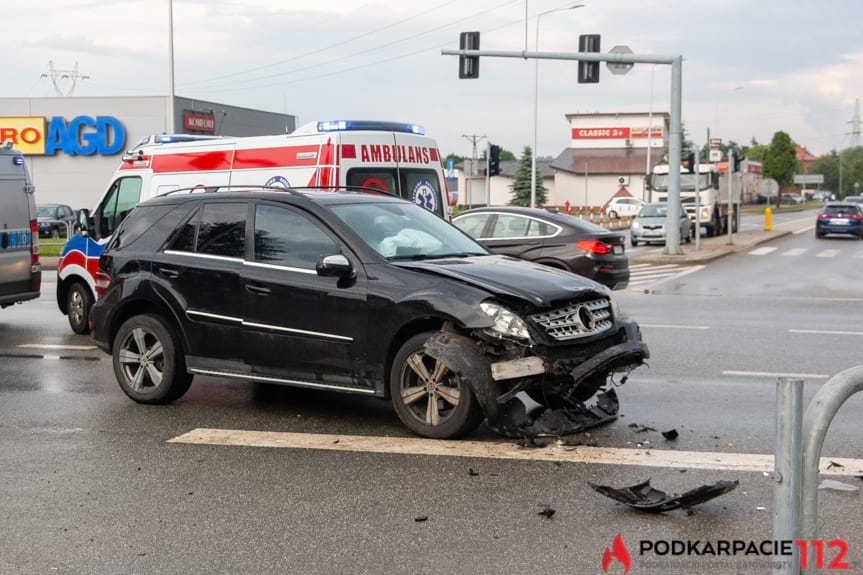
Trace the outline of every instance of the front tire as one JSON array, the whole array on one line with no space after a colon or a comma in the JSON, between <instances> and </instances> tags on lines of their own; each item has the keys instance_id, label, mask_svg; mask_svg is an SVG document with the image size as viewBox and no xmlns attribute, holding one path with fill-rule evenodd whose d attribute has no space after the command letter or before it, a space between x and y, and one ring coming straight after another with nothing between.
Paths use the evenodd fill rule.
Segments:
<instances>
[{"instance_id":1,"label":"front tire","mask_svg":"<svg viewBox=\"0 0 863 575\"><path fill-rule=\"evenodd\" d=\"M149 314L132 316L120 327L113 344L112 356L115 375L121 388L129 397L137 402L147 404L159 404L170 403L185 394L191 384L193 375L187 372L184 356L174 331L160 316Z\"/></svg>"},{"instance_id":2,"label":"front tire","mask_svg":"<svg viewBox=\"0 0 863 575\"><path fill-rule=\"evenodd\" d=\"M426 332L412 337L401 348L395 358L391 370L389 384L393 406L402 423L409 429L420 436L437 439L448 439L462 436L474 430L484 420L484 414L468 383L449 366L425 353L425 344L436 332Z\"/></svg>"},{"instance_id":3,"label":"front tire","mask_svg":"<svg viewBox=\"0 0 863 575\"><path fill-rule=\"evenodd\" d=\"M93 297L87 286L79 282L71 284L67 293L66 306L66 311L70 327L76 334L88 334L90 330L89 327L89 315L93 302Z\"/></svg>"}]
</instances>

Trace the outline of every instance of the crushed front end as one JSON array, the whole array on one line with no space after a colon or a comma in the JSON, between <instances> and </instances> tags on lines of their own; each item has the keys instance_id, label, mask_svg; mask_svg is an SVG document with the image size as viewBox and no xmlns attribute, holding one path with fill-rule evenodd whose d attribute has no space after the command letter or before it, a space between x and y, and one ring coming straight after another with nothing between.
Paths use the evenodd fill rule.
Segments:
<instances>
[{"instance_id":1,"label":"crushed front end","mask_svg":"<svg viewBox=\"0 0 863 575\"><path fill-rule=\"evenodd\" d=\"M517 309L513 304L483 303L483 310L494 319L494 327L461 333L453 329L443 331L426 345L426 353L448 364L467 381L485 411L487 425L499 434L516 437L558 436L572 434L616 419L619 405L614 387L625 382L628 373L649 358L648 346L643 342L637 322L620 317L610 297L602 292L588 293L574 299L541 309Z\"/></svg>"}]
</instances>

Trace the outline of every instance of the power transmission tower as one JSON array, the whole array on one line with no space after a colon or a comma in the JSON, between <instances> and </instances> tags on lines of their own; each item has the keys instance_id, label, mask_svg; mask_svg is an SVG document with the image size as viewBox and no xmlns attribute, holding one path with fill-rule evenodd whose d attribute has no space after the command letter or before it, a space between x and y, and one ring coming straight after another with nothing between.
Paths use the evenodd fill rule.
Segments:
<instances>
[{"instance_id":1,"label":"power transmission tower","mask_svg":"<svg viewBox=\"0 0 863 575\"><path fill-rule=\"evenodd\" d=\"M60 70L56 69L53 61L49 61L49 73L40 75L43 78L50 77L57 96L72 96L78 80L89 79L89 76L80 74L78 70L78 64L76 61L72 70ZM64 80L70 80L71 84L66 94L64 94L60 86L60 82Z\"/></svg>"},{"instance_id":2,"label":"power transmission tower","mask_svg":"<svg viewBox=\"0 0 863 575\"><path fill-rule=\"evenodd\" d=\"M853 126L850 133L851 137L851 146L856 147L861 146L861 122L859 102L859 97L855 102L854 114L852 119L849 123Z\"/></svg>"}]
</instances>

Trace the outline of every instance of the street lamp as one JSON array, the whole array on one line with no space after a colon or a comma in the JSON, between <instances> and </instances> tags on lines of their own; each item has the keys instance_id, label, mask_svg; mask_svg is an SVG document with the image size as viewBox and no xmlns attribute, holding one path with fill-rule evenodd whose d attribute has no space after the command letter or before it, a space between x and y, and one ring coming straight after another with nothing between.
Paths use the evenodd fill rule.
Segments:
<instances>
[{"instance_id":1,"label":"street lamp","mask_svg":"<svg viewBox=\"0 0 863 575\"><path fill-rule=\"evenodd\" d=\"M535 207L536 203L536 174L537 152L537 135L538 113L538 65L539 59L535 58L535 65L534 94L533 133L533 140L531 170L531 178L530 207ZM555 12L579 8L585 6L582 4L577 4L566 7L561 7L544 11L536 15L535 51L538 52L539 48L539 30L540 18L544 15Z\"/></svg>"}]
</instances>

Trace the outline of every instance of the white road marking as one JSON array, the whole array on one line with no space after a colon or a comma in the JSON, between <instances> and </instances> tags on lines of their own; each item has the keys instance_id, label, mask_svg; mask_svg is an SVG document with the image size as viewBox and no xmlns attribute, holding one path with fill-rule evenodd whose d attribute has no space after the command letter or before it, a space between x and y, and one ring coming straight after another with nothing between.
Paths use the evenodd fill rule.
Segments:
<instances>
[{"instance_id":1,"label":"white road marking","mask_svg":"<svg viewBox=\"0 0 863 575\"><path fill-rule=\"evenodd\" d=\"M774 372L765 372L737 371L727 370L722 372L723 375L755 377L787 378L796 379L827 379L831 376L824 374L790 373Z\"/></svg>"},{"instance_id":2,"label":"white road marking","mask_svg":"<svg viewBox=\"0 0 863 575\"><path fill-rule=\"evenodd\" d=\"M441 456L498 459L641 466L649 467L771 472L774 468L773 455L724 452L703 452L655 449L609 448L581 446L574 447L552 444L544 448L527 448L511 443L458 440L436 440L413 437L390 437L278 432L198 428L169 440L168 443L275 448L305 449L386 454ZM823 457L820 463L820 473L834 475L863 475L863 459Z\"/></svg>"},{"instance_id":3,"label":"white road marking","mask_svg":"<svg viewBox=\"0 0 863 575\"><path fill-rule=\"evenodd\" d=\"M805 248L792 248L794 249L790 249L780 255L785 256L789 256L791 257L798 256L806 252L808 250Z\"/></svg>"},{"instance_id":4,"label":"white road marking","mask_svg":"<svg viewBox=\"0 0 863 575\"><path fill-rule=\"evenodd\" d=\"M695 326L683 325L661 324L649 324L639 323L640 327L657 328L684 329L702 330L706 330L710 329L709 326Z\"/></svg>"},{"instance_id":5,"label":"white road marking","mask_svg":"<svg viewBox=\"0 0 863 575\"><path fill-rule=\"evenodd\" d=\"M766 246L767 247L762 247L754 249L748 252L749 255L765 255L770 253L776 250L776 247Z\"/></svg>"},{"instance_id":6,"label":"white road marking","mask_svg":"<svg viewBox=\"0 0 863 575\"><path fill-rule=\"evenodd\" d=\"M640 264L638 269L630 268L630 287L635 291L642 291L646 284L653 286L666 281L683 277L687 275L703 269L705 265L680 266L676 264L658 265L644 264Z\"/></svg>"},{"instance_id":7,"label":"white road marking","mask_svg":"<svg viewBox=\"0 0 863 575\"><path fill-rule=\"evenodd\" d=\"M815 228L815 225L811 225L802 229L796 230L792 232L795 235L797 235L809 232Z\"/></svg>"},{"instance_id":8,"label":"white road marking","mask_svg":"<svg viewBox=\"0 0 863 575\"><path fill-rule=\"evenodd\" d=\"M816 334L819 335L848 335L863 336L863 332L847 331L840 331L818 330L801 330L789 329L788 331L791 333Z\"/></svg>"},{"instance_id":9,"label":"white road marking","mask_svg":"<svg viewBox=\"0 0 863 575\"><path fill-rule=\"evenodd\" d=\"M50 344L19 344L18 348L40 349L63 350L81 350L88 351L97 349L96 345L72 345Z\"/></svg>"},{"instance_id":10,"label":"white road marking","mask_svg":"<svg viewBox=\"0 0 863 575\"><path fill-rule=\"evenodd\" d=\"M833 257L840 253L840 250L836 249L826 249L816 254L816 257Z\"/></svg>"}]
</instances>

